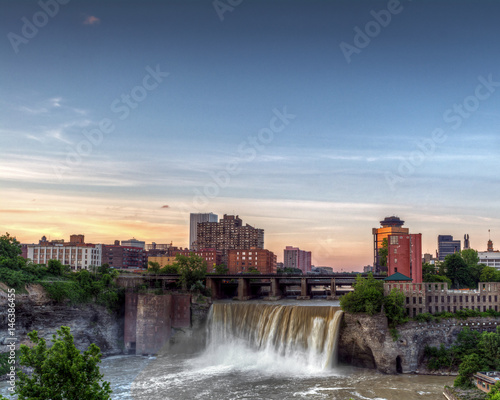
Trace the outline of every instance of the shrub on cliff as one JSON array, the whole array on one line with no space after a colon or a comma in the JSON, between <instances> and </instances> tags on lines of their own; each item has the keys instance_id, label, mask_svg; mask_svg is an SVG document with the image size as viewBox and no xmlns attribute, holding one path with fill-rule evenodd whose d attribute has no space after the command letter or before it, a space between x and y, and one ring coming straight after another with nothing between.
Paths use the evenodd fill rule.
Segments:
<instances>
[{"instance_id":1,"label":"shrub on cliff","mask_svg":"<svg viewBox=\"0 0 500 400\"><path fill-rule=\"evenodd\" d=\"M111 392L110 383L102 380L103 376L99 370L101 354L100 350L95 344L91 344L85 352L81 353L74 345L73 337L70 333L70 328L62 326L53 337L53 346L48 349L45 339L38 337L36 330L27 334L35 346L31 347L20 345L20 364L33 369L32 374L28 375L21 371L17 372L18 378L13 393L18 395L19 400L37 399L70 400L109 400ZM0 395L0 399L6 399Z\"/></svg>"},{"instance_id":2,"label":"shrub on cliff","mask_svg":"<svg viewBox=\"0 0 500 400\"><path fill-rule=\"evenodd\" d=\"M368 313L370 316L380 312L381 310L384 299L383 290L383 282L374 279L372 274L369 274L367 278L364 278L360 275L356 276L356 281L354 285L354 291L351 292L345 295L340 298L340 306L344 312L355 313Z\"/></svg>"}]
</instances>

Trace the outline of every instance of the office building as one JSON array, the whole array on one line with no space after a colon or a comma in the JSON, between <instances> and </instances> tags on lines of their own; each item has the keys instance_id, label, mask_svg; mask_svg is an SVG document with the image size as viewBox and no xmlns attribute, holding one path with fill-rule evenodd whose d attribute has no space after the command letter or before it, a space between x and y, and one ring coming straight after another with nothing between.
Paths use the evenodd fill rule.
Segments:
<instances>
[{"instance_id":1,"label":"office building","mask_svg":"<svg viewBox=\"0 0 500 400\"><path fill-rule=\"evenodd\" d=\"M217 223L218 219L217 215L211 212L209 213L190 213L190 224L189 243L188 247L192 250L196 250L201 247L197 246L196 240L197 242L198 223L211 222Z\"/></svg>"},{"instance_id":2,"label":"office building","mask_svg":"<svg viewBox=\"0 0 500 400\"><path fill-rule=\"evenodd\" d=\"M409 228L403 228L404 222L398 217L394 216L390 216L381 221L380 220L381 228L373 228L372 231L374 243L374 272L378 274L387 271L387 266L381 266L380 263L379 249L382 248L382 244L384 239L388 239L389 235L398 234L409 234Z\"/></svg>"},{"instance_id":3,"label":"office building","mask_svg":"<svg viewBox=\"0 0 500 400\"><path fill-rule=\"evenodd\" d=\"M452 235L438 235L438 257L439 261L443 261L447 255L453 254L461 251L461 244L460 240L454 240Z\"/></svg>"},{"instance_id":4,"label":"office building","mask_svg":"<svg viewBox=\"0 0 500 400\"><path fill-rule=\"evenodd\" d=\"M284 250L284 268L296 268L301 270L304 274L311 271L311 252L309 251L300 250L299 248L291 246L287 246Z\"/></svg>"}]
</instances>

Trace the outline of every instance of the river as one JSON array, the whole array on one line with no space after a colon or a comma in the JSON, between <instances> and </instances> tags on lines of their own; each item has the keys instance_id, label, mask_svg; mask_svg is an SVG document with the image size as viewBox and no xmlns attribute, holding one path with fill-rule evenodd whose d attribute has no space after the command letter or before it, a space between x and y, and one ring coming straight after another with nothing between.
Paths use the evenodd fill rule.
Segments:
<instances>
[{"instance_id":1,"label":"river","mask_svg":"<svg viewBox=\"0 0 500 400\"><path fill-rule=\"evenodd\" d=\"M337 307L307 307L272 305L236 305L220 304L211 311L207 334L208 344L202 348L187 341L182 341L161 352L157 357L127 356L110 357L102 361L101 370L113 388L112 398L118 400L132 399L143 400L167 399L176 400L205 399L329 399L333 400L360 399L394 400L443 399L443 385L452 385L453 377L406 375L384 375L375 371L336 364L333 350L337 341L332 339L338 331L339 315ZM6 384L2 382L2 393L6 394Z\"/></svg>"}]
</instances>

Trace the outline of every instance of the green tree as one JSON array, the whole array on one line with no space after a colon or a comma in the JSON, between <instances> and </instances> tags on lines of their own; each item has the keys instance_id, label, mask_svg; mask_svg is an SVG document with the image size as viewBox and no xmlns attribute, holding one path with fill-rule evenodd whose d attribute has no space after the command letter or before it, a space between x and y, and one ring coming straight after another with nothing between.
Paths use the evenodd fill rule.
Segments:
<instances>
[{"instance_id":1,"label":"green tree","mask_svg":"<svg viewBox=\"0 0 500 400\"><path fill-rule=\"evenodd\" d=\"M488 369L495 370L500 367L500 336L499 331L497 326L497 332L482 332L479 342L479 349L482 353L482 358L483 362L487 364Z\"/></svg>"},{"instance_id":2,"label":"green tree","mask_svg":"<svg viewBox=\"0 0 500 400\"><path fill-rule=\"evenodd\" d=\"M436 266L432 264L428 263L423 263L422 266L422 271L423 281L426 282L432 282L432 277L436 275L437 275L437 273Z\"/></svg>"},{"instance_id":3,"label":"green tree","mask_svg":"<svg viewBox=\"0 0 500 400\"><path fill-rule=\"evenodd\" d=\"M174 264L167 265L163 267L160 271L160 273L165 274L179 274L178 265L174 263Z\"/></svg>"},{"instance_id":4,"label":"green tree","mask_svg":"<svg viewBox=\"0 0 500 400\"><path fill-rule=\"evenodd\" d=\"M357 275L353 291L345 295L340 298L340 305L343 311L353 313L366 313L373 315L381 311L381 308L384 300L383 289L383 285L382 281L376 280L373 278L373 274L368 274L368 278L364 278L360 275Z\"/></svg>"},{"instance_id":5,"label":"green tree","mask_svg":"<svg viewBox=\"0 0 500 400\"><path fill-rule=\"evenodd\" d=\"M464 260L468 267L472 267L476 266L479 262L479 258L478 253L476 250L472 249L465 249L460 252L461 257Z\"/></svg>"},{"instance_id":6,"label":"green tree","mask_svg":"<svg viewBox=\"0 0 500 400\"><path fill-rule=\"evenodd\" d=\"M215 273L219 275L224 275L229 273L229 270L227 266L223 263L219 265L215 265Z\"/></svg>"},{"instance_id":7,"label":"green tree","mask_svg":"<svg viewBox=\"0 0 500 400\"><path fill-rule=\"evenodd\" d=\"M466 388L473 387L472 380L473 374L474 374L483 369L483 364L479 355L475 353L465 356L462 362L459 367L459 374L454 382L454 386Z\"/></svg>"},{"instance_id":8,"label":"green tree","mask_svg":"<svg viewBox=\"0 0 500 400\"><path fill-rule=\"evenodd\" d=\"M39 337L36 330L27 334L35 346L31 348L25 345L20 345L20 364L33 369L32 375L28 375L21 371L17 372L18 378L14 393L18 395L19 400L45 399L58 400L101 400L110 399L111 390L108 382L102 380L103 376L99 370L101 355L100 349L92 343L83 354L76 348L69 327L62 326L52 338L53 346L47 349L46 340Z\"/></svg>"},{"instance_id":9,"label":"green tree","mask_svg":"<svg viewBox=\"0 0 500 400\"><path fill-rule=\"evenodd\" d=\"M476 287L476 283L467 264L466 263L459 253L456 253L445 256L444 267L446 272L446 276L451 280L452 284L452 288L471 288Z\"/></svg>"},{"instance_id":10,"label":"green tree","mask_svg":"<svg viewBox=\"0 0 500 400\"><path fill-rule=\"evenodd\" d=\"M180 281L183 288L190 290L198 282L200 282L205 279L206 274L207 270L207 266L206 262L204 258L193 253L188 256L186 256L179 254L176 257L176 263L180 277Z\"/></svg>"},{"instance_id":11,"label":"green tree","mask_svg":"<svg viewBox=\"0 0 500 400\"><path fill-rule=\"evenodd\" d=\"M500 273L496 268L488 266L484 266L482 270L481 274L479 278L479 282L496 282L500 281Z\"/></svg>"},{"instance_id":12,"label":"green tree","mask_svg":"<svg viewBox=\"0 0 500 400\"><path fill-rule=\"evenodd\" d=\"M388 246L388 239L386 238L385 237L382 241L382 247L378 250L379 258L379 263L381 267L387 267Z\"/></svg>"},{"instance_id":13,"label":"green tree","mask_svg":"<svg viewBox=\"0 0 500 400\"><path fill-rule=\"evenodd\" d=\"M390 293L384 298L384 311L388 319L390 327L394 327L399 324L406 322L407 318L405 306L405 302L406 298L403 292L397 289L392 289Z\"/></svg>"},{"instance_id":14,"label":"green tree","mask_svg":"<svg viewBox=\"0 0 500 400\"><path fill-rule=\"evenodd\" d=\"M6 268L14 270L19 270L26 264L26 260L22 257L20 255L22 252L20 244L15 238L6 233L5 235L0 236L0 268Z\"/></svg>"},{"instance_id":15,"label":"green tree","mask_svg":"<svg viewBox=\"0 0 500 400\"><path fill-rule=\"evenodd\" d=\"M50 274L58 276L62 275L65 269L61 262L58 260L49 260L47 266L47 270Z\"/></svg>"},{"instance_id":16,"label":"green tree","mask_svg":"<svg viewBox=\"0 0 500 400\"><path fill-rule=\"evenodd\" d=\"M150 261L148 262L149 266L148 272L153 274L157 274L160 273L161 267L159 263L154 261Z\"/></svg>"}]
</instances>

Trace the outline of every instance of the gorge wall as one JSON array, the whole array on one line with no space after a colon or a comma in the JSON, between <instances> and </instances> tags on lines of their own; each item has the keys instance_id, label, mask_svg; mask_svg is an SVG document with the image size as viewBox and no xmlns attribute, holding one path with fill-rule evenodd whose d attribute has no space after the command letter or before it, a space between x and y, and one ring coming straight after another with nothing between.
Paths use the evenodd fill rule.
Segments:
<instances>
[{"instance_id":1,"label":"gorge wall","mask_svg":"<svg viewBox=\"0 0 500 400\"><path fill-rule=\"evenodd\" d=\"M387 318L382 314L371 316L363 314L350 314L346 313L341 328L338 351L339 361L359 367L372 368L388 374L401 373L429 373L423 362L425 345L439 347L442 343L447 347L451 346L456 339L460 331L465 327L481 332L486 331L494 331L500 322L497 318L470 318L466 320L452 319L446 319L439 322L420 322L412 321L397 327L399 338L394 342L387 324ZM445 374L448 372L440 371L439 373Z\"/></svg>"},{"instance_id":2,"label":"gorge wall","mask_svg":"<svg viewBox=\"0 0 500 400\"><path fill-rule=\"evenodd\" d=\"M103 306L92 304L84 304L72 306L67 304L54 304L48 297L43 288L39 285L34 284L26 286L27 294L16 294L15 331L18 345L31 343L26 334L34 330L50 344L52 337L61 326L66 326L70 327L76 347L81 350L85 350L92 342L99 346L104 357L123 353L123 317L115 313L111 313ZM0 283L0 313L0 352L8 352L7 346L9 335L8 331L6 285Z\"/></svg>"}]
</instances>

